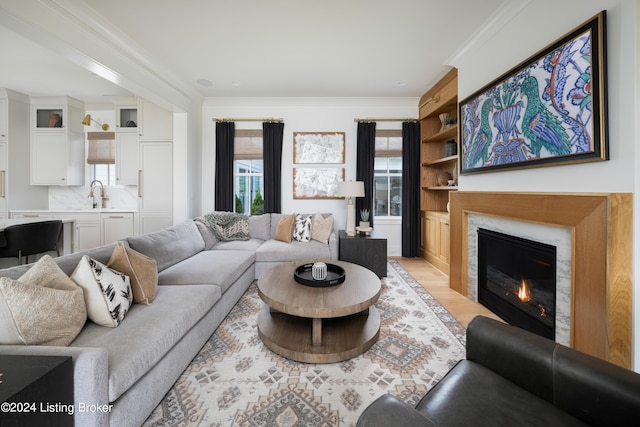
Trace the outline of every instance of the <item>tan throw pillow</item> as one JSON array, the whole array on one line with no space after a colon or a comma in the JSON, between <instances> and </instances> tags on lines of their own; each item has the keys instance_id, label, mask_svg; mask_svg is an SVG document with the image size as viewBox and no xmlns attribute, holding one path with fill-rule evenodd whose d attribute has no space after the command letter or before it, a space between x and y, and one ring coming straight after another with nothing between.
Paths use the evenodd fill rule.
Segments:
<instances>
[{"instance_id":1,"label":"tan throw pillow","mask_svg":"<svg viewBox=\"0 0 640 427\"><path fill-rule=\"evenodd\" d=\"M83 292L58 266L48 254L39 260L22 276L17 281L6 277L0 278L0 344L27 345L45 345L66 346L72 342L86 323L87 315Z\"/></svg>"},{"instance_id":2,"label":"tan throw pillow","mask_svg":"<svg viewBox=\"0 0 640 427\"><path fill-rule=\"evenodd\" d=\"M323 243L327 243L333 229L333 225L334 219L333 215L329 215L326 219L320 213L316 213L313 219L311 233L311 239L319 241Z\"/></svg>"},{"instance_id":3,"label":"tan throw pillow","mask_svg":"<svg viewBox=\"0 0 640 427\"><path fill-rule=\"evenodd\" d=\"M154 259L132 249L126 246L122 242L118 242L110 259L106 266L129 276L133 295L133 302L148 305L154 300L156 294L158 283L158 277L157 264Z\"/></svg>"},{"instance_id":4,"label":"tan throw pillow","mask_svg":"<svg viewBox=\"0 0 640 427\"><path fill-rule=\"evenodd\" d=\"M296 213L288 216L283 215L277 225L276 230L274 235L274 239L277 240L289 243L292 241L293 231L295 224Z\"/></svg>"}]
</instances>

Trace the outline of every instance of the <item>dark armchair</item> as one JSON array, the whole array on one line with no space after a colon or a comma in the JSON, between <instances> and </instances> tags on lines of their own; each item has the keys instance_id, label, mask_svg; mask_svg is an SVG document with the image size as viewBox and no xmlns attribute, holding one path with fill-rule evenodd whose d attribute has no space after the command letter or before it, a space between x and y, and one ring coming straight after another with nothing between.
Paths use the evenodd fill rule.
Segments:
<instances>
[{"instance_id":1,"label":"dark armchair","mask_svg":"<svg viewBox=\"0 0 640 427\"><path fill-rule=\"evenodd\" d=\"M636 426L640 420L640 374L585 354L526 331L479 315L471 321L467 330L466 359L459 362L422 398L415 408L388 394L377 399L361 414L357 426L546 426Z\"/></svg>"}]
</instances>

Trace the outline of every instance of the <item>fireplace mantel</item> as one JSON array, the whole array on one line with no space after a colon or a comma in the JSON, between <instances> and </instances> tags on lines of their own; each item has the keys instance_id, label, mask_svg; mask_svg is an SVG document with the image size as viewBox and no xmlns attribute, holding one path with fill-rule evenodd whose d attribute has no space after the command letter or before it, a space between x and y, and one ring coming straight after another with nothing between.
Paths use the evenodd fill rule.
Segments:
<instances>
[{"instance_id":1,"label":"fireplace mantel","mask_svg":"<svg viewBox=\"0 0 640 427\"><path fill-rule=\"evenodd\" d=\"M632 285L632 193L519 193L497 192L468 192L460 191L451 193L450 226L450 287L460 293L466 295L468 255L467 242L468 214L473 213L568 228L572 235L572 300L571 347L630 369L631 363Z\"/></svg>"}]
</instances>

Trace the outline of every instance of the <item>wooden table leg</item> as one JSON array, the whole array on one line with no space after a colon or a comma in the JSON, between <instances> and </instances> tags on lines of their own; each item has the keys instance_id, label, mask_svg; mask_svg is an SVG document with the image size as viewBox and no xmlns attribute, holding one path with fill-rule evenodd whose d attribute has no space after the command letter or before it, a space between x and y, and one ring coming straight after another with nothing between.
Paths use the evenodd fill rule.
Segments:
<instances>
[{"instance_id":1,"label":"wooden table leg","mask_svg":"<svg viewBox=\"0 0 640 427\"><path fill-rule=\"evenodd\" d=\"M313 318L312 321L312 345L315 346L321 346L322 344L322 319L318 318Z\"/></svg>"}]
</instances>

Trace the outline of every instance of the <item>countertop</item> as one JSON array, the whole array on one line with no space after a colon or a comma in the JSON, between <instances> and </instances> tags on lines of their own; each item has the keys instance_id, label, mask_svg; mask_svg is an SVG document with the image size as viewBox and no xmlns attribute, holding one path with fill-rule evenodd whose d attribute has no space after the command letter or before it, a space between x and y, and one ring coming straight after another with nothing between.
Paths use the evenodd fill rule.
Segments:
<instances>
[{"instance_id":1,"label":"countertop","mask_svg":"<svg viewBox=\"0 0 640 427\"><path fill-rule=\"evenodd\" d=\"M75 213L135 213L138 211L136 209L122 208L86 208L84 209L27 209L13 210L9 213Z\"/></svg>"}]
</instances>

